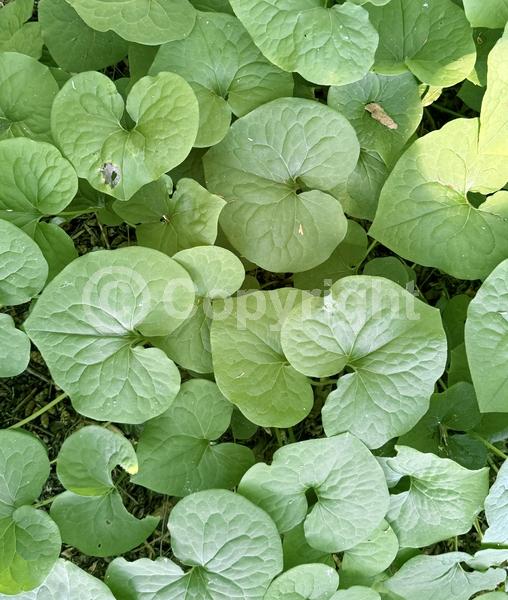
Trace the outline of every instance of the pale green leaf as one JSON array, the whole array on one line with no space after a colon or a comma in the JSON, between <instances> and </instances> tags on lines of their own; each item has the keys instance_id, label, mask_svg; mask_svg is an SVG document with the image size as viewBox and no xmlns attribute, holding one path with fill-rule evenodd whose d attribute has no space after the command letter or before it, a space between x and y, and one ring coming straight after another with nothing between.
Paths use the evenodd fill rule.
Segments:
<instances>
[{"instance_id":1,"label":"pale green leaf","mask_svg":"<svg viewBox=\"0 0 508 600\"><path fill-rule=\"evenodd\" d=\"M234 123L225 139L206 154L204 161L207 184L211 192L223 196L227 203L221 214L220 224L230 242L243 256L265 269L277 272L296 272L308 270L324 262L344 238L347 230L347 223L339 202L326 192L348 177L357 162L359 147L354 130L345 119L334 110L313 101L296 98L275 100L256 109Z\"/></svg>"},{"instance_id":2,"label":"pale green leaf","mask_svg":"<svg viewBox=\"0 0 508 600\"><path fill-rule=\"evenodd\" d=\"M426 266L436 267L457 278L466 279L484 278L508 253L508 220L501 210L506 202L504 197L496 195L476 209L468 200L470 192L491 193L502 187L506 180L506 157L480 155L478 145L479 123L477 119L458 119L416 141L403 155L388 179L381 194L378 211L369 234L404 258Z\"/></svg>"},{"instance_id":3,"label":"pale green leaf","mask_svg":"<svg viewBox=\"0 0 508 600\"><path fill-rule=\"evenodd\" d=\"M26 234L16 226L6 221L0 219L0 305L17 305L27 302L41 291L46 281L48 270L46 262L37 244Z\"/></svg>"},{"instance_id":4,"label":"pale green leaf","mask_svg":"<svg viewBox=\"0 0 508 600\"><path fill-rule=\"evenodd\" d=\"M474 471L468 470L451 460L439 458L432 454L425 454L408 447L399 446L397 457L387 459L387 465L400 477L410 477L411 483L409 490L392 496L390 508L387 518L398 537L401 547L418 547L427 546L454 536L464 534L470 529L475 518L483 508L483 504L488 492L489 478L489 468Z\"/></svg>"},{"instance_id":5,"label":"pale green leaf","mask_svg":"<svg viewBox=\"0 0 508 600\"><path fill-rule=\"evenodd\" d=\"M507 522L508 506L508 463L504 462L500 469L485 501L485 513L489 526L485 533L483 540L484 543L491 543L504 545L508 545L508 526Z\"/></svg>"},{"instance_id":6,"label":"pale green leaf","mask_svg":"<svg viewBox=\"0 0 508 600\"><path fill-rule=\"evenodd\" d=\"M96 426L87 426L76 432L66 439L59 453L57 461L57 474L61 483L68 491L56 497L51 506L51 515L58 525L64 542L74 546L86 554L94 556L109 556L126 552L140 544L152 533L160 520L154 516L138 520L126 510L119 492L114 485L111 473L116 466L120 466L130 474L136 473L138 468L137 458L133 447L121 434Z\"/></svg>"},{"instance_id":7,"label":"pale green leaf","mask_svg":"<svg viewBox=\"0 0 508 600\"><path fill-rule=\"evenodd\" d=\"M287 288L266 292L258 291L223 300L216 300L213 304L213 319L211 331L211 344L214 370L217 383L223 394L251 421L260 426L290 427L303 420L313 407L313 393L309 380L290 365L283 352L280 339L281 321L304 296L303 292Z\"/></svg>"},{"instance_id":8,"label":"pale green leaf","mask_svg":"<svg viewBox=\"0 0 508 600\"><path fill-rule=\"evenodd\" d=\"M24 332L16 329L14 321L10 315L0 313L0 378L5 377L14 377L22 373L28 365L30 358L30 341ZM0 280L0 286L3 284Z\"/></svg>"},{"instance_id":9,"label":"pale green leaf","mask_svg":"<svg viewBox=\"0 0 508 600\"><path fill-rule=\"evenodd\" d=\"M58 90L58 86L48 67L43 65L33 58L25 55L13 52L0 52L0 140L15 137L26 137L43 141L51 141L50 121L51 107Z\"/></svg>"},{"instance_id":10,"label":"pale green leaf","mask_svg":"<svg viewBox=\"0 0 508 600\"><path fill-rule=\"evenodd\" d=\"M108 0L67 0L85 22L92 28L100 32L113 31L123 38L130 41L148 45L156 45L176 39L183 38L189 34L194 24L196 12L191 4L186 0L159 0L155 3L151 0L118 0L112 3Z\"/></svg>"},{"instance_id":11,"label":"pale green leaf","mask_svg":"<svg viewBox=\"0 0 508 600\"><path fill-rule=\"evenodd\" d=\"M282 534L303 522L307 542L314 548L328 552L337 552L352 548L369 537L381 524L389 503L388 491L383 473L376 460L359 440L350 434L344 434L336 437L303 441L280 448L274 455L272 466L259 462L246 473L239 485L239 492L257 504L271 515ZM309 505L309 492L317 499L313 505Z\"/></svg>"},{"instance_id":12,"label":"pale green leaf","mask_svg":"<svg viewBox=\"0 0 508 600\"><path fill-rule=\"evenodd\" d=\"M375 71L386 74L395 74L410 70L421 82L434 86L450 86L461 81L467 77L474 67L476 56L471 27L462 9L449 0L392 0L384 6L366 5L371 21L379 32L380 40L376 54Z\"/></svg>"},{"instance_id":13,"label":"pale green leaf","mask_svg":"<svg viewBox=\"0 0 508 600\"><path fill-rule=\"evenodd\" d=\"M46 579L39 587L29 592L22 593L15 596L15 600L114 600L114 597L106 585L96 578L81 569L72 563L63 559L59 559ZM0 600L7 600L13 597L0 594Z\"/></svg>"},{"instance_id":14,"label":"pale green leaf","mask_svg":"<svg viewBox=\"0 0 508 600\"><path fill-rule=\"evenodd\" d=\"M465 337L468 361L481 412L507 412L506 393L508 389L508 378L504 368L505 358L508 354L508 321L507 317L508 287L508 261L505 260L490 274L469 306L465 330Z\"/></svg>"},{"instance_id":15,"label":"pale green leaf","mask_svg":"<svg viewBox=\"0 0 508 600\"><path fill-rule=\"evenodd\" d=\"M394 575L385 584L389 591L394 593L403 600L458 600L468 600L480 591L495 589L501 583L506 579L506 572L502 569L489 569L483 572L471 572L467 565L470 555L460 552L451 553L434 556L421 555L411 559Z\"/></svg>"},{"instance_id":16,"label":"pale green leaf","mask_svg":"<svg viewBox=\"0 0 508 600\"><path fill-rule=\"evenodd\" d=\"M305 537L304 522L284 534L283 539L284 565L284 571L303 564L316 563L322 563L333 567L335 563L331 553L318 550L309 545Z\"/></svg>"},{"instance_id":17,"label":"pale green leaf","mask_svg":"<svg viewBox=\"0 0 508 600\"><path fill-rule=\"evenodd\" d=\"M266 2L262 0L230 0L232 8L264 55L272 62L287 71L296 71L306 79L315 83L325 85L337 85L349 83L359 80L368 72L374 62L374 56L378 41L378 35L371 23L365 10L348 2L325 9L321 0L270 0Z\"/></svg>"},{"instance_id":18,"label":"pale green leaf","mask_svg":"<svg viewBox=\"0 0 508 600\"><path fill-rule=\"evenodd\" d=\"M337 589L339 582L339 577L335 569L322 564L304 564L296 567L285 572L272 582L263 600L329 600Z\"/></svg>"},{"instance_id":19,"label":"pale green leaf","mask_svg":"<svg viewBox=\"0 0 508 600\"><path fill-rule=\"evenodd\" d=\"M243 116L258 106L280 97L291 96L293 92L293 78L266 60L236 17L225 14L213 13L199 13L194 28L187 38L162 45L150 69L152 75L164 71L174 72L185 78L192 86L200 104L200 127L195 145L199 147L208 147L220 142L228 131L232 115Z\"/></svg>"},{"instance_id":20,"label":"pale green leaf","mask_svg":"<svg viewBox=\"0 0 508 600\"><path fill-rule=\"evenodd\" d=\"M41 0L38 4L38 17L42 30L43 39L52 57L60 67L70 72L76 72L92 70L98 70L116 63L127 55L128 43L111 31L102 33L89 27L66 0Z\"/></svg>"},{"instance_id":21,"label":"pale green leaf","mask_svg":"<svg viewBox=\"0 0 508 600\"><path fill-rule=\"evenodd\" d=\"M169 496L183 496L206 489L230 489L236 486L245 472L255 461L251 450L241 445L216 442L226 431L230 424L233 407L221 394L214 382L204 380L194 379L183 384L179 393L169 409L162 415L148 422L145 426L138 443L137 452L139 463L139 473L132 479L135 483Z\"/></svg>"},{"instance_id":22,"label":"pale green leaf","mask_svg":"<svg viewBox=\"0 0 508 600\"><path fill-rule=\"evenodd\" d=\"M0 52L17 52L31 56L37 60L41 57L43 42L39 23L35 22L26 23L32 16L34 5L34 0L11 0L0 8Z\"/></svg>"},{"instance_id":23,"label":"pale green leaf","mask_svg":"<svg viewBox=\"0 0 508 600\"><path fill-rule=\"evenodd\" d=\"M504 28L508 20L508 0L463 0L465 12L468 19L473 27Z\"/></svg>"},{"instance_id":24,"label":"pale green leaf","mask_svg":"<svg viewBox=\"0 0 508 600\"><path fill-rule=\"evenodd\" d=\"M77 411L91 418L120 422L141 423L162 413L167 409L179 390L180 376L174 363L159 349L142 347L151 336L171 333L189 316L194 300L194 286L187 272L173 260L159 252L145 248L131 247L112 251L100 251L87 254L70 264L48 285L25 324L26 331L42 353L55 382L68 393Z\"/></svg>"},{"instance_id":25,"label":"pale green leaf","mask_svg":"<svg viewBox=\"0 0 508 600\"><path fill-rule=\"evenodd\" d=\"M154 562L144 559L129 563L122 558L114 560L108 568L106 580L116 597L125 600L153 600L167 598L173 600L261 600L272 579L282 570L282 552L280 539L274 524L264 512L239 495L223 490L215 490L196 493L181 500L171 512L168 525L171 536L173 553L179 562L190 567L187 573L168 559L161 558Z\"/></svg>"},{"instance_id":26,"label":"pale green leaf","mask_svg":"<svg viewBox=\"0 0 508 600\"><path fill-rule=\"evenodd\" d=\"M61 542L57 526L46 513L29 506L38 498L49 475L50 467L45 448L38 439L22 431L4 430L0 430L0 540L0 593L9 595L32 589L41 584L48 574L59 555Z\"/></svg>"},{"instance_id":27,"label":"pale green leaf","mask_svg":"<svg viewBox=\"0 0 508 600\"><path fill-rule=\"evenodd\" d=\"M311 377L323 377L339 374L348 366L352 371L339 377L336 389L328 397L323 412L323 425L328 436L350 430L372 448L380 447L390 439L408 431L425 414L436 381L443 372L446 361L446 340L438 311L420 301L396 284L383 278L363 276L342 278L334 284L325 298L307 298L289 314L282 327L282 347L291 365L299 372Z\"/></svg>"},{"instance_id":28,"label":"pale green leaf","mask_svg":"<svg viewBox=\"0 0 508 600\"><path fill-rule=\"evenodd\" d=\"M64 154L73 164L79 176L87 179L94 188L122 200L127 200L144 185L156 180L167 171L182 162L189 152L195 139L198 125L198 107L196 98L189 85L180 76L170 73L161 73L154 77L144 77L133 86L125 104L114 83L105 75L95 72L86 72L73 76L63 87L55 98L51 118L51 125L54 138ZM125 110L134 123L133 128L125 129L120 122Z\"/></svg>"},{"instance_id":29,"label":"pale green leaf","mask_svg":"<svg viewBox=\"0 0 508 600\"><path fill-rule=\"evenodd\" d=\"M240 260L230 251L217 246L199 246L181 251L174 255L173 259L184 267L191 277L195 285L196 298L192 314L180 327L165 338L153 338L152 343L163 350L166 354L178 364L185 368L198 373L209 373L213 371L210 337L210 331L212 316L212 303L214 299L230 297L241 287L245 277L245 271Z\"/></svg>"},{"instance_id":30,"label":"pale green leaf","mask_svg":"<svg viewBox=\"0 0 508 600\"><path fill-rule=\"evenodd\" d=\"M381 596L375 591L371 589L361 586L354 586L346 590L340 590L335 594L334 594L330 600L381 600Z\"/></svg>"}]
</instances>

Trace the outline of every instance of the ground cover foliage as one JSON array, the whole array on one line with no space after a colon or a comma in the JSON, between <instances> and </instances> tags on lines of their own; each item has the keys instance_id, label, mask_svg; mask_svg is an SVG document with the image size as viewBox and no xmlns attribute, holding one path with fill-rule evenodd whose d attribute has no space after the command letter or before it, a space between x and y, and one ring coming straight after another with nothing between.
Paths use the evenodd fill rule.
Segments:
<instances>
[{"instance_id":1,"label":"ground cover foliage","mask_svg":"<svg viewBox=\"0 0 508 600\"><path fill-rule=\"evenodd\" d=\"M24 600L498 600L508 597L508 206L508 3L504 0L118 0L4 0L0 10L0 597Z\"/></svg>"}]
</instances>

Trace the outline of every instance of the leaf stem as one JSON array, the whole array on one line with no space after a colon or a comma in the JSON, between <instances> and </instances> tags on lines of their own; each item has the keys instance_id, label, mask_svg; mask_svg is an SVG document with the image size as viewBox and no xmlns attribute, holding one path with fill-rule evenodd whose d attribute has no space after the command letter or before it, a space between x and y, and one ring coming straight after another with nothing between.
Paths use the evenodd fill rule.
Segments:
<instances>
[{"instance_id":1,"label":"leaf stem","mask_svg":"<svg viewBox=\"0 0 508 600\"><path fill-rule=\"evenodd\" d=\"M460 118L465 118L464 115L435 103L433 103L432 106L440 111L454 116Z\"/></svg>"},{"instance_id":2,"label":"leaf stem","mask_svg":"<svg viewBox=\"0 0 508 600\"><path fill-rule=\"evenodd\" d=\"M508 456L493 444L478 434L476 433L471 433L471 436L483 443L485 446L487 448L493 453L504 460L508 460Z\"/></svg>"},{"instance_id":3,"label":"leaf stem","mask_svg":"<svg viewBox=\"0 0 508 600\"><path fill-rule=\"evenodd\" d=\"M360 262L358 264L355 270L356 275L357 274L360 268L374 248L378 245L378 242L374 239L368 247L364 256Z\"/></svg>"},{"instance_id":4,"label":"leaf stem","mask_svg":"<svg viewBox=\"0 0 508 600\"><path fill-rule=\"evenodd\" d=\"M277 440L278 446L281 447L285 445L284 442L281 430L278 428L275 427L271 429L275 432L275 433Z\"/></svg>"},{"instance_id":5,"label":"leaf stem","mask_svg":"<svg viewBox=\"0 0 508 600\"><path fill-rule=\"evenodd\" d=\"M47 499L43 501L39 502L34 505L34 509L35 507L37 509L52 503L55 499L58 496L54 496L52 497Z\"/></svg>"},{"instance_id":6,"label":"leaf stem","mask_svg":"<svg viewBox=\"0 0 508 600\"><path fill-rule=\"evenodd\" d=\"M45 413L50 410L59 403L68 397L67 393L62 393L53 400L37 411L24 419L16 423L7 429L16 429L24 426L32 421L36 419Z\"/></svg>"}]
</instances>

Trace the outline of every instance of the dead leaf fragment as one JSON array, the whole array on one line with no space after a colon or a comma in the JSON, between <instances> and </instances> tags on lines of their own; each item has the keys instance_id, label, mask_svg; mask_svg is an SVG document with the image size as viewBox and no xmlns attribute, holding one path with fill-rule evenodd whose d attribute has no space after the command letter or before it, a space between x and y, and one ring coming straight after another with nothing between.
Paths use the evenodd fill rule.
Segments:
<instances>
[{"instance_id":1,"label":"dead leaf fragment","mask_svg":"<svg viewBox=\"0 0 508 600\"><path fill-rule=\"evenodd\" d=\"M365 110L369 112L374 119L386 127L392 130L398 129L398 125L385 111L382 106L377 103L370 103L365 106Z\"/></svg>"}]
</instances>

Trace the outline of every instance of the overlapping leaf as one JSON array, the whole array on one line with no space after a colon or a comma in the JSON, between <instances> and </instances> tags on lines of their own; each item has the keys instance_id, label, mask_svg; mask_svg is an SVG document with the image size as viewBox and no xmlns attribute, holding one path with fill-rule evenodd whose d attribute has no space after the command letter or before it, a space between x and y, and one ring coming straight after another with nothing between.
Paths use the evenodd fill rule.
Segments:
<instances>
[{"instance_id":1,"label":"overlapping leaf","mask_svg":"<svg viewBox=\"0 0 508 600\"><path fill-rule=\"evenodd\" d=\"M194 300L194 284L185 270L173 260L159 252L145 248L132 247L111 251L102 251L91 253L74 261L47 286L25 324L25 329L41 352L57 384L68 393L77 411L94 419L133 423L140 423L165 412L179 391L180 375L174 363L159 349L142 347L146 340L155 335L170 334L190 315Z\"/></svg>"},{"instance_id":2,"label":"overlapping leaf","mask_svg":"<svg viewBox=\"0 0 508 600\"><path fill-rule=\"evenodd\" d=\"M254 110L233 125L225 139L206 154L204 161L207 184L211 191L224 197L227 203L221 214L220 223L230 242L245 257L265 269L277 272L297 272L311 269L326 260L346 235L347 223L338 201L327 192L346 179L355 167L359 151L358 141L352 127L341 115L329 108L308 100L293 98L275 100Z\"/></svg>"},{"instance_id":3,"label":"overlapping leaf","mask_svg":"<svg viewBox=\"0 0 508 600\"><path fill-rule=\"evenodd\" d=\"M291 75L282 71L266 60L237 19L229 15L218 13L199 13L194 28L187 38L163 45L158 52L150 70L151 75L164 71L174 72L185 78L191 85L199 102L200 116L200 126L195 145L199 147L209 147L221 141L225 136L229 128L232 115L243 116L256 107L279 97L291 96L293 91L293 79Z\"/></svg>"},{"instance_id":4,"label":"overlapping leaf","mask_svg":"<svg viewBox=\"0 0 508 600\"><path fill-rule=\"evenodd\" d=\"M143 77L132 87L125 103L112 80L98 72L86 72L73 76L62 88L55 99L52 110L51 125L54 138L64 154L73 164L79 176L87 179L92 186L121 200L127 200L144 185L153 181L184 160L194 143L198 126L198 107L196 98L189 85L180 76L170 73L161 73L154 77ZM124 108L134 123L133 127L125 129L120 122L124 116Z\"/></svg>"}]
</instances>

